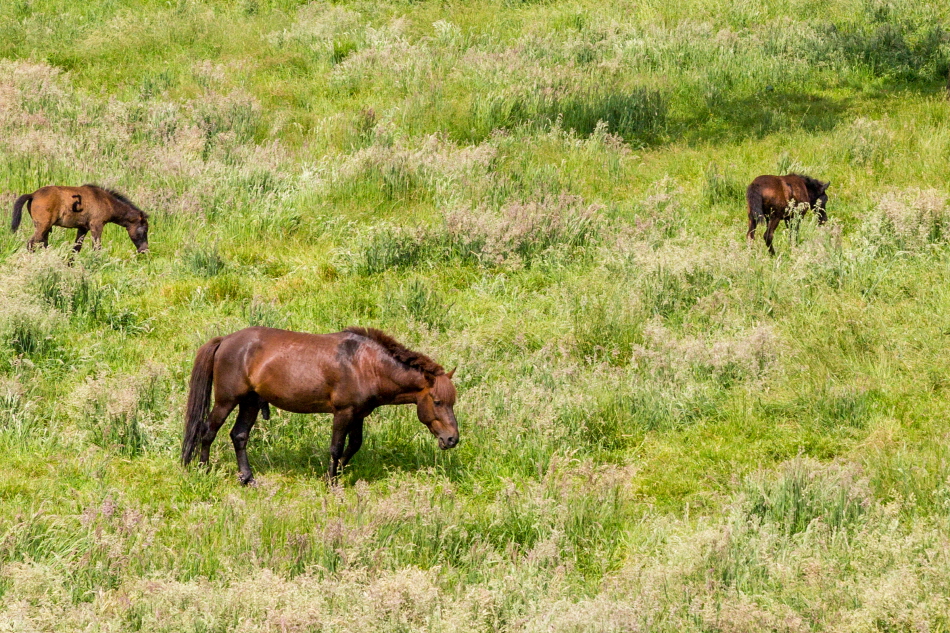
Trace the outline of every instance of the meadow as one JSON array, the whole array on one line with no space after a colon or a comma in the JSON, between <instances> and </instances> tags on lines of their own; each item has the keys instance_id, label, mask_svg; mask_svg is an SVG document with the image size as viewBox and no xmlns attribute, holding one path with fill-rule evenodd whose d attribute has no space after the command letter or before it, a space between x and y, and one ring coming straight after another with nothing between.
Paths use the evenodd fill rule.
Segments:
<instances>
[{"instance_id":1,"label":"meadow","mask_svg":"<svg viewBox=\"0 0 950 633\"><path fill-rule=\"evenodd\" d=\"M42 185L92 182L118 189L151 214L150 255L138 256L123 229L107 225L101 250L68 257L74 233L55 228L48 251L27 253L28 220L18 234L0 230L0 629L11 631L508 631L512 632L703 631L950 632L950 99L950 5L934 0L538 0L300 2L296 0L14 0L0 4L0 210ZM350 325L376 326L456 371L461 445L443 453L409 407L383 408L367 420L367 442L335 486L326 482L329 418L276 412L252 431L248 451L259 484L242 488L226 431L213 446L211 473L178 465L186 387L195 351L206 340L250 324L328 333ZM746 240L745 186L758 174L793 171L830 181L827 225L808 214L796 230L778 229L775 257Z\"/></svg>"}]
</instances>

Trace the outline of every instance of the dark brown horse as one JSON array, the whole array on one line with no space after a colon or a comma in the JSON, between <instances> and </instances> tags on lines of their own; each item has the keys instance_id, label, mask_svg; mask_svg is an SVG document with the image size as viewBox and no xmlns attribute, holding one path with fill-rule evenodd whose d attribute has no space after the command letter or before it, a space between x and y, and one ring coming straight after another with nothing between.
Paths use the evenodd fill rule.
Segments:
<instances>
[{"instance_id":1,"label":"dark brown horse","mask_svg":"<svg viewBox=\"0 0 950 633\"><path fill-rule=\"evenodd\" d=\"M18 230L21 220L23 206L26 205L34 224L35 232L28 242L28 249L33 250L38 242L45 247L52 227L77 228L77 235L73 250L79 252L86 235L91 231L94 248L100 248L102 231L105 224L109 222L117 223L127 229L130 237L138 252L148 252L148 224L147 215L121 193L87 184L80 187L52 186L43 187L30 194L21 195L14 204L11 228L14 232Z\"/></svg>"},{"instance_id":2,"label":"dark brown horse","mask_svg":"<svg viewBox=\"0 0 950 633\"><path fill-rule=\"evenodd\" d=\"M189 464L200 441L200 464L208 463L210 447L219 429L236 406L240 409L231 432L242 484L254 480L246 454L247 439L260 411L269 420L269 404L295 413L333 413L329 476L333 479L362 445L364 418L379 406L394 404L416 404L418 419L430 430L443 450L458 445L459 433L454 411L456 392L449 372L423 354L410 350L377 329L352 327L338 333L319 335L253 326L224 337L215 337L198 350L191 376L181 462ZM214 405L208 413L213 383Z\"/></svg>"},{"instance_id":3,"label":"dark brown horse","mask_svg":"<svg viewBox=\"0 0 950 633\"><path fill-rule=\"evenodd\" d=\"M761 222L768 222L764 238L771 254L776 254L772 245L774 232L780 221L784 220L787 227L794 214L796 204L804 203L816 213L819 224L824 224L827 219L826 209L827 201L826 190L831 183L796 174L789 174L785 176L762 175L754 179L747 189L748 216L749 224L747 235L750 241L754 239L756 227Z\"/></svg>"}]
</instances>

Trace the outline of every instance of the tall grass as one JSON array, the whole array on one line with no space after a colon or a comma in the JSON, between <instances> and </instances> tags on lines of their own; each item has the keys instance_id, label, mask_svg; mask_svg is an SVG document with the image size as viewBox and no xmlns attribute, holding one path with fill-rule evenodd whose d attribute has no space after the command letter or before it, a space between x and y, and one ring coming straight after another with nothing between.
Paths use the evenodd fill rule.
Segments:
<instances>
[{"instance_id":1,"label":"tall grass","mask_svg":"<svg viewBox=\"0 0 950 633\"><path fill-rule=\"evenodd\" d=\"M151 215L150 256L136 256L122 228L107 226L101 252L67 253L73 234L55 227L47 252L25 253L25 232L0 234L0 621L11 630L283 631L683 631L948 630L948 539L950 515L945 429L950 305L947 232L950 125L946 101L948 9L931 1L645 2L305 3L292 0L133 2L34 0L0 4L0 209L44 184L95 182L120 189ZM239 487L227 423L213 446L210 470L180 469L177 460L187 382L195 350L209 338L251 325L334 332L350 324L380 327L455 371L462 444L442 453L411 407L384 407L369 418L364 446L337 484L326 483L328 416L279 412L257 422L248 445L259 485ZM832 182L827 226L807 215L794 232L779 227L776 258L746 239L744 188L756 175L797 170Z\"/></svg>"}]
</instances>

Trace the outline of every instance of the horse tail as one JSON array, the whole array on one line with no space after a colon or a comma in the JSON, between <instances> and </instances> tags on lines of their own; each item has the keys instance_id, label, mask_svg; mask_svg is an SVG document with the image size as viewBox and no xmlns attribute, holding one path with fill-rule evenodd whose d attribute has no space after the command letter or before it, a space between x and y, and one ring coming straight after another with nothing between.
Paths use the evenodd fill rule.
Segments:
<instances>
[{"instance_id":1,"label":"horse tail","mask_svg":"<svg viewBox=\"0 0 950 633\"><path fill-rule=\"evenodd\" d=\"M187 405L185 427L181 458L183 464L186 465L191 461L196 444L199 438L204 436L208 428L207 421L212 390L214 357L223 337L214 337L197 351L190 381L190 389Z\"/></svg>"},{"instance_id":2,"label":"horse tail","mask_svg":"<svg viewBox=\"0 0 950 633\"><path fill-rule=\"evenodd\" d=\"M747 190L746 196L748 205L750 220L754 220L758 224L766 222L767 219L763 211L763 198L759 187L752 185Z\"/></svg>"},{"instance_id":3,"label":"horse tail","mask_svg":"<svg viewBox=\"0 0 950 633\"><path fill-rule=\"evenodd\" d=\"M33 194L24 194L17 198L14 204L11 225L11 231L16 233L21 223L23 204L27 204L28 211L30 206L29 204L33 198Z\"/></svg>"}]
</instances>

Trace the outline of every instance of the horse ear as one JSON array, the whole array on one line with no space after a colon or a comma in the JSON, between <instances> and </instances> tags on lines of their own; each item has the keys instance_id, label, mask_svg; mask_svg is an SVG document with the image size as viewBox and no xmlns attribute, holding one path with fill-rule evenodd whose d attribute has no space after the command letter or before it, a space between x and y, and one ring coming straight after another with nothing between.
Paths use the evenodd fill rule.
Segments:
<instances>
[{"instance_id":1,"label":"horse ear","mask_svg":"<svg viewBox=\"0 0 950 633\"><path fill-rule=\"evenodd\" d=\"M830 185L832 183L829 181L825 183L824 182L821 189L822 193L824 193Z\"/></svg>"},{"instance_id":2,"label":"horse ear","mask_svg":"<svg viewBox=\"0 0 950 633\"><path fill-rule=\"evenodd\" d=\"M456 366L455 368L454 368L446 374L449 379L453 379L452 378L457 368Z\"/></svg>"}]
</instances>

